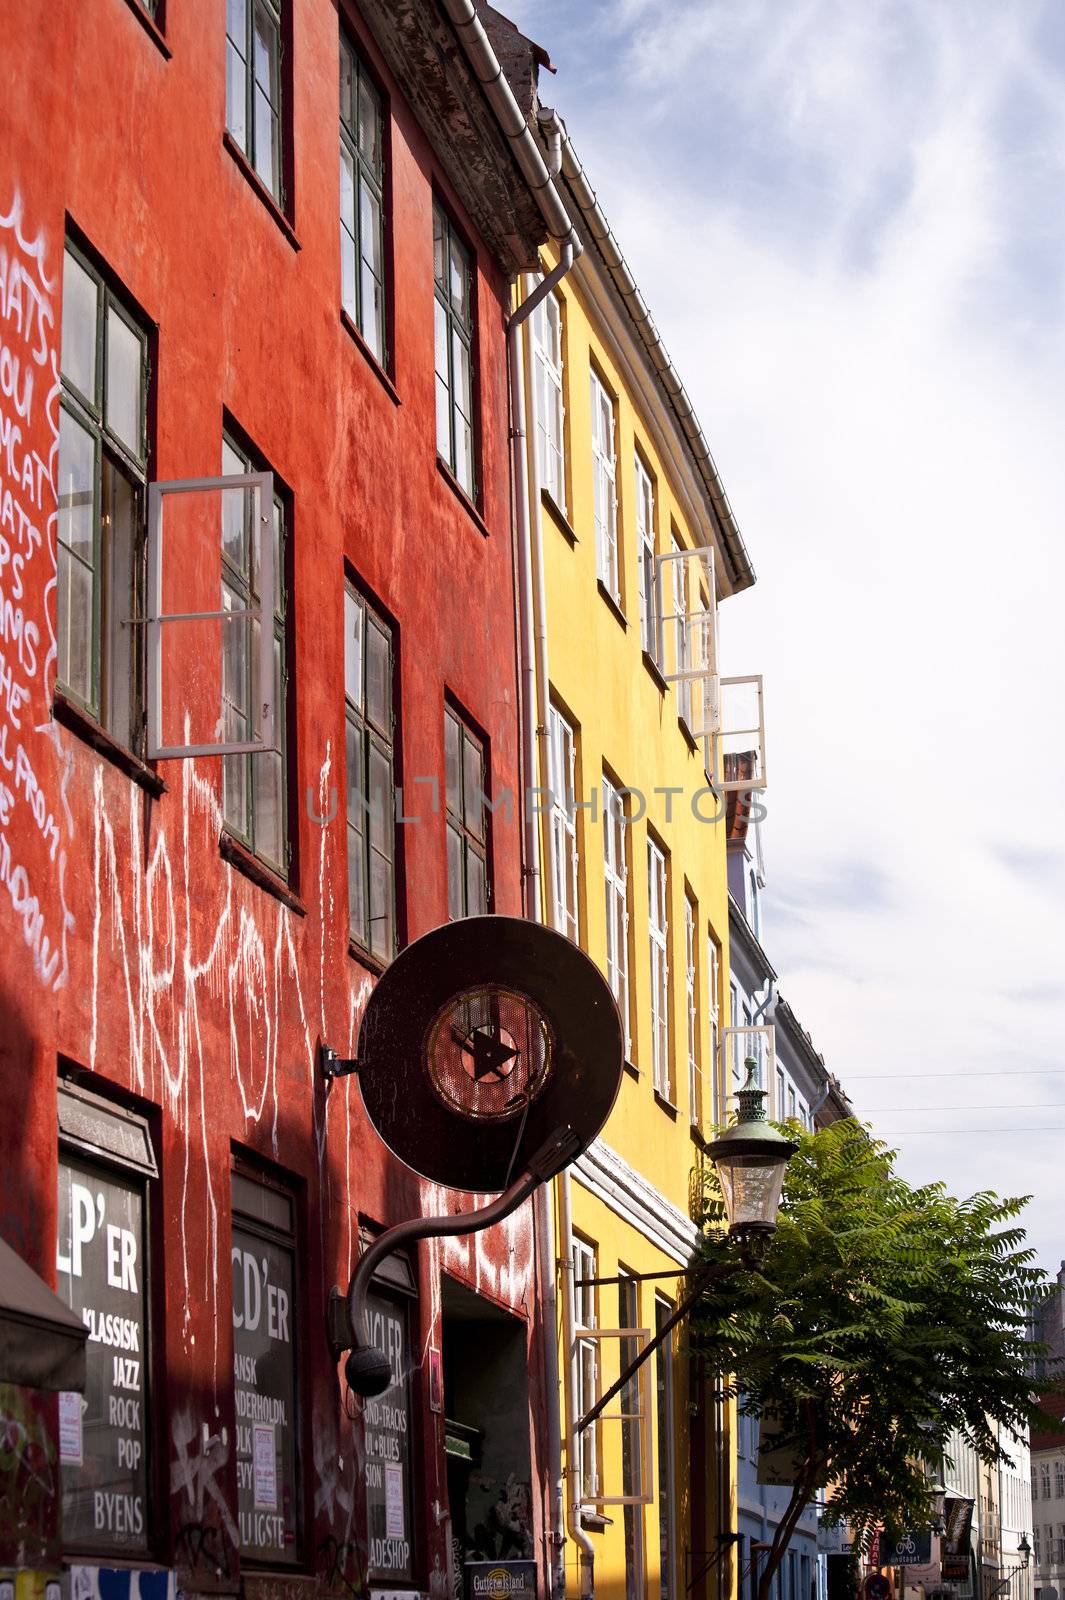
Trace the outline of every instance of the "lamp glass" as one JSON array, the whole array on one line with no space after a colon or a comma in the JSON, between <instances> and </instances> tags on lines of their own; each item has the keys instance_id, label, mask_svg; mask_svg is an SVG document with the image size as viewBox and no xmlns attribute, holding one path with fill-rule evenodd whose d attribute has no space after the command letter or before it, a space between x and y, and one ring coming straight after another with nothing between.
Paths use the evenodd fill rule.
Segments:
<instances>
[{"instance_id":1,"label":"lamp glass","mask_svg":"<svg viewBox=\"0 0 1065 1600\"><path fill-rule=\"evenodd\" d=\"M730 1229L761 1228L775 1228L787 1163L792 1147L788 1146L781 1157L767 1160L764 1154L731 1157L725 1153L717 1158L716 1167Z\"/></svg>"}]
</instances>

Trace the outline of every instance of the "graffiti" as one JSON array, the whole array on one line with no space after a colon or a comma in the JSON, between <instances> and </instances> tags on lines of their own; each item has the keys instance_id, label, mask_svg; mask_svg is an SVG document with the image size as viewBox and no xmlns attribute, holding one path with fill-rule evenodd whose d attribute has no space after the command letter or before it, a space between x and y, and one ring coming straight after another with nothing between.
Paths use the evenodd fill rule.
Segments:
<instances>
[{"instance_id":1,"label":"graffiti","mask_svg":"<svg viewBox=\"0 0 1065 1600\"><path fill-rule=\"evenodd\" d=\"M19 1566L35 1566L59 1559L58 1530L60 1486L57 1451L42 1402L36 1395L12 1385L0 1384L0 1543L6 1559Z\"/></svg>"},{"instance_id":2,"label":"graffiti","mask_svg":"<svg viewBox=\"0 0 1065 1600\"><path fill-rule=\"evenodd\" d=\"M367 1594L367 1582L361 1554L356 1542L350 1539L340 1540L330 1534L320 1542L316 1554L316 1563L322 1585L325 1593L344 1597L363 1596Z\"/></svg>"},{"instance_id":3,"label":"graffiti","mask_svg":"<svg viewBox=\"0 0 1065 1600\"><path fill-rule=\"evenodd\" d=\"M56 586L59 384L51 278L45 272L46 240L42 231L29 238L23 229L23 201L16 190L8 212L0 215L0 891L8 900L40 982L56 992L68 979L67 939L74 920L66 899L66 847L73 830L63 802L64 828L57 819L60 807L48 793L59 738L50 718L51 685L56 657L56 640L48 601ZM23 860L21 850L35 836L42 845Z\"/></svg>"},{"instance_id":4,"label":"graffiti","mask_svg":"<svg viewBox=\"0 0 1065 1600\"><path fill-rule=\"evenodd\" d=\"M171 1495L181 1501L178 1511L180 1519L176 1540L180 1563L194 1571L203 1565L218 1578L230 1576L232 1552L240 1543L236 1523L226 1500L222 1478L230 1456L229 1436L226 1428L212 1435L205 1421L198 1427L188 1411L179 1413L174 1422L172 1432L175 1454L171 1464Z\"/></svg>"}]
</instances>

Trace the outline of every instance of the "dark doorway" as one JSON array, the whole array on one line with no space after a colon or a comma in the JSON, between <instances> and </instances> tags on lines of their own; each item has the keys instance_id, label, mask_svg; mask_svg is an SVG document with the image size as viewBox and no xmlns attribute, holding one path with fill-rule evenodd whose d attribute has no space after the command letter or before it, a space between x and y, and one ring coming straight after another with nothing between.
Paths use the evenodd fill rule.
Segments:
<instances>
[{"instance_id":1,"label":"dark doorway","mask_svg":"<svg viewBox=\"0 0 1065 1600\"><path fill-rule=\"evenodd\" d=\"M467 1561L531 1560L534 1553L531 1508L527 1335L525 1323L446 1276L442 1281L442 1343L448 1486L453 1554L457 1576Z\"/></svg>"}]
</instances>

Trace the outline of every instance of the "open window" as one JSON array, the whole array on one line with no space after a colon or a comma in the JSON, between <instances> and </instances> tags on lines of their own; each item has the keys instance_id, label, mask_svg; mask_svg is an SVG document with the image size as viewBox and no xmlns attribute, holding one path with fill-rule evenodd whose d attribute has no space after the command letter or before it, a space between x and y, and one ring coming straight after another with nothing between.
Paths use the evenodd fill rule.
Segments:
<instances>
[{"instance_id":1,"label":"open window","mask_svg":"<svg viewBox=\"0 0 1065 1600\"><path fill-rule=\"evenodd\" d=\"M724 792L763 790L767 787L763 682L761 674L718 679L719 697L718 727L713 739L712 780Z\"/></svg>"},{"instance_id":2,"label":"open window","mask_svg":"<svg viewBox=\"0 0 1065 1600\"><path fill-rule=\"evenodd\" d=\"M618 1447L604 1446L595 1453L600 1461L619 1461L623 1467L621 1483L611 1482L600 1470L592 1488L584 1482L579 1502L583 1507L640 1506L653 1503L654 1489L652 1432L656 1416L652 1394L652 1363L646 1359L591 1428L617 1431ZM632 1327L601 1329L594 1327L577 1327L574 1334L579 1351L597 1351L594 1369L595 1402L610 1389L629 1365L644 1352L651 1338L651 1330Z\"/></svg>"},{"instance_id":3,"label":"open window","mask_svg":"<svg viewBox=\"0 0 1065 1600\"><path fill-rule=\"evenodd\" d=\"M744 1084L746 1077L746 1060L752 1056L757 1063L756 1086L767 1091L766 1112L770 1120L778 1120L783 1114L777 1102L775 1063L775 1028L773 1024L745 1024L726 1027L721 1033L722 1069L726 1092L726 1114L736 1111L736 1093Z\"/></svg>"},{"instance_id":4,"label":"open window","mask_svg":"<svg viewBox=\"0 0 1065 1600\"><path fill-rule=\"evenodd\" d=\"M281 582L273 473L251 472L153 483L148 485L147 658L147 758L182 759L196 756L252 754L276 750L281 678L275 650L275 614ZM243 593L235 590L225 577L234 560L250 577Z\"/></svg>"},{"instance_id":5,"label":"open window","mask_svg":"<svg viewBox=\"0 0 1065 1600\"><path fill-rule=\"evenodd\" d=\"M713 548L688 549L677 544L672 550L655 556L655 583L659 642L668 670L664 670L665 681L677 684L679 710L693 738L704 743L706 769L711 770L711 742L719 729L719 713L716 579ZM666 641L672 641L669 655L665 657Z\"/></svg>"}]
</instances>

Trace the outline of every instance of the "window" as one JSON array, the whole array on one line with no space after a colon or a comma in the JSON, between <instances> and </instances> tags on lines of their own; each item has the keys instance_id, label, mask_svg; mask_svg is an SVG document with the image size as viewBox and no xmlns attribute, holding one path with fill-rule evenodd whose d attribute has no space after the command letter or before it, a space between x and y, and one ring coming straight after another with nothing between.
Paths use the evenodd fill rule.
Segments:
<instances>
[{"instance_id":1,"label":"window","mask_svg":"<svg viewBox=\"0 0 1065 1600\"><path fill-rule=\"evenodd\" d=\"M709 1026L708 1039L709 1057L712 1075L713 1123L717 1124L724 1120L724 1108L721 1103L719 1050L720 1032L720 982L721 968L720 947L712 932L708 932L707 942Z\"/></svg>"},{"instance_id":2,"label":"window","mask_svg":"<svg viewBox=\"0 0 1065 1600\"><path fill-rule=\"evenodd\" d=\"M1056 1559L1059 1564L1065 1562L1065 1524L1060 1524L1058 1530L1056 1544Z\"/></svg>"},{"instance_id":3,"label":"window","mask_svg":"<svg viewBox=\"0 0 1065 1600\"><path fill-rule=\"evenodd\" d=\"M783 1121L785 1117L786 1093L785 1075L781 1068L777 1067L775 1073L776 1097L774 1109L775 1120Z\"/></svg>"},{"instance_id":4,"label":"window","mask_svg":"<svg viewBox=\"0 0 1065 1600\"><path fill-rule=\"evenodd\" d=\"M673 1514L675 1495L675 1434L673 1352L671 1335L667 1337L657 1350L657 1409L658 1503L660 1553L660 1600L672 1600L676 1567L676 1553ZM669 1302L655 1297L655 1321L656 1333L661 1331L674 1309Z\"/></svg>"},{"instance_id":5,"label":"window","mask_svg":"<svg viewBox=\"0 0 1065 1600\"><path fill-rule=\"evenodd\" d=\"M147 458L148 345L145 333L92 265L68 241L64 257L57 547L57 682L119 742L139 754L144 749L144 656L134 619L143 616Z\"/></svg>"},{"instance_id":6,"label":"window","mask_svg":"<svg viewBox=\"0 0 1065 1600\"><path fill-rule=\"evenodd\" d=\"M341 303L379 363L386 360L383 220L384 136L382 101L359 56L342 33L340 41L340 209L341 231Z\"/></svg>"},{"instance_id":7,"label":"window","mask_svg":"<svg viewBox=\"0 0 1065 1600\"><path fill-rule=\"evenodd\" d=\"M238 1513L241 1555L248 1560L293 1565L300 1560L301 1532L298 1445L296 1245L293 1197L282 1190L234 1172L232 1179L232 1240L231 1251Z\"/></svg>"},{"instance_id":8,"label":"window","mask_svg":"<svg viewBox=\"0 0 1065 1600\"><path fill-rule=\"evenodd\" d=\"M353 588L345 586L345 704L349 926L350 937L372 955L387 962L396 951L395 796L393 688L394 666L392 630Z\"/></svg>"},{"instance_id":9,"label":"window","mask_svg":"<svg viewBox=\"0 0 1065 1600\"><path fill-rule=\"evenodd\" d=\"M118 1109L84 1089L61 1083L58 1094L59 1155L58 1178L57 1293L88 1326L85 1393L65 1392L58 1397L63 1536L67 1547L131 1558L148 1554L155 1528L152 1501L154 1435L150 1420L151 1380L148 1317L148 1218L151 1182L158 1174L150 1131L144 1119Z\"/></svg>"},{"instance_id":10,"label":"window","mask_svg":"<svg viewBox=\"0 0 1065 1600\"><path fill-rule=\"evenodd\" d=\"M449 915L450 920L487 913L489 906L489 885L487 861L487 831L485 801L485 747L453 710L445 708L446 811Z\"/></svg>"},{"instance_id":11,"label":"window","mask_svg":"<svg viewBox=\"0 0 1065 1600\"><path fill-rule=\"evenodd\" d=\"M636 499L636 516L639 564L639 590L641 645L644 652L654 661L660 664L660 650L655 558L655 523L654 484L638 452L635 459Z\"/></svg>"},{"instance_id":12,"label":"window","mask_svg":"<svg viewBox=\"0 0 1065 1600\"><path fill-rule=\"evenodd\" d=\"M473 425L473 401L475 378L473 359L473 262L469 251L455 232L451 219L438 203L434 203L435 352L437 451L471 499L475 497Z\"/></svg>"},{"instance_id":13,"label":"window","mask_svg":"<svg viewBox=\"0 0 1065 1600\"><path fill-rule=\"evenodd\" d=\"M673 570L673 601L675 648L675 670L678 675L691 671L691 654L688 618L687 575L687 561L676 560L671 563ZM692 680L678 677L677 686L678 715L690 727L692 720ZM674 534L673 545L674 553L683 552L684 546Z\"/></svg>"},{"instance_id":14,"label":"window","mask_svg":"<svg viewBox=\"0 0 1065 1600\"><path fill-rule=\"evenodd\" d=\"M743 1081L741 1037L733 1033L732 1038L731 1063L732 1073L732 1093ZM738 987L735 981L730 980L730 1028L734 1029L742 1024L741 1004Z\"/></svg>"},{"instance_id":15,"label":"window","mask_svg":"<svg viewBox=\"0 0 1065 1600\"><path fill-rule=\"evenodd\" d=\"M576 1237L573 1242L574 1288L574 1319L577 1330L597 1328L596 1307L596 1291L589 1281L597 1276L595 1247ZM578 1332L576 1343L576 1416L574 1422L579 1421L595 1403L597 1396L597 1347L595 1339L581 1339ZM581 1498L590 1498L599 1492L597 1444L598 1426L592 1425L575 1436L577 1481Z\"/></svg>"},{"instance_id":16,"label":"window","mask_svg":"<svg viewBox=\"0 0 1065 1600\"><path fill-rule=\"evenodd\" d=\"M620 1397L622 1454L622 1495L635 1499L641 1495L643 1480L641 1423L635 1419L641 1411L639 1377L635 1374L625 1385ZM623 1508L626 1582L626 1600L643 1600L645 1592L644 1531L642 1505L626 1504ZM630 1275L622 1272L619 1284L619 1328L634 1329L639 1326L639 1283ZM633 1337L619 1341L619 1362L622 1369L636 1359L640 1350L640 1342Z\"/></svg>"},{"instance_id":17,"label":"window","mask_svg":"<svg viewBox=\"0 0 1065 1600\"><path fill-rule=\"evenodd\" d=\"M1065 1497L1065 1461L1058 1457L1054 1462L1054 1491L1056 1499Z\"/></svg>"},{"instance_id":18,"label":"window","mask_svg":"<svg viewBox=\"0 0 1065 1600\"><path fill-rule=\"evenodd\" d=\"M410 1316L413 1281L409 1261L399 1256L380 1266L367 1299L367 1333L371 1344L390 1359L392 1385L377 1399L367 1400L363 1406L367 1460L366 1485L367 1526L369 1541L367 1562L369 1578L379 1583L412 1582L414 1564L413 1399L412 1374L418 1371L418 1359L411 1351Z\"/></svg>"},{"instance_id":19,"label":"window","mask_svg":"<svg viewBox=\"0 0 1065 1600\"><path fill-rule=\"evenodd\" d=\"M553 926L579 944L578 881L579 862L575 804L576 782L576 744L574 730L555 705L549 707L549 755L551 799L551 823L554 865L552 904Z\"/></svg>"},{"instance_id":20,"label":"window","mask_svg":"<svg viewBox=\"0 0 1065 1600\"><path fill-rule=\"evenodd\" d=\"M1050 1462L1044 1461L1040 1463L1040 1472L1042 1491L1042 1497L1048 1500L1051 1496L1051 1486L1050 1479L1051 1475Z\"/></svg>"},{"instance_id":21,"label":"window","mask_svg":"<svg viewBox=\"0 0 1065 1600\"><path fill-rule=\"evenodd\" d=\"M281 164L281 17L279 4L272 0L227 0L226 36L227 40L226 129L274 199L283 204Z\"/></svg>"},{"instance_id":22,"label":"window","mask_svg":"<svg viewBox=\"0 0 1065 1600\"><path fill-rule=\"evenodd\" d=\"M697 1126L701 1120L702 1102L702 1077L699 1060L698 980L697 957L697 937L698 913L691 896L685 893L686 1004L689 1111L690 1122Z\"/></svg>"},{"instance_id":23,"label":"window","mask_svg":"<svg viewBox=\"0 0 1065 1600\"><path fill-rule=\"evenodd\" d=\"M537 437L541 482L562 511L566 510L562 328L562 307L558 297L551 292L537 307L531 317L534 346L534 379L537 414Z\"/></svg>"},{"instance_id":24,"label":"window","mask_svg":"<svg viewBox=\"0 0 1065 1600\"><path fill-rule=\"evenodd\" d=\"M607 953L607 977L621 1016L624 1032L626 1057L631 1056L630 1011L628 967L628 932L629 924L627 878L627 825L623 795L604 775L603 784L604 870L605 882Z\"/></svg>"},{"instance_id":25,"label":"window","mask_svg":"<svg viewBox=\"0 0 1065 1600\"><path fill-rule=\"evenodd\" d=\"M278 749L222 757L224 826L255 854L284 876L289 866L287 827L287 732L284 712L287 678L285 641L286 593L284 580L285 514L280 496L274 495L274 687ZM241 489L222 491L222 610L250 608L260 605L258 531L253 499ZM246 618L236 627L225 625L223 656L223 707L226 738L235 741L257 737L259 696L256 691L259 652L256 626ZM268 469L226 434L222 446L222 472L226 475Z\"/></svg>"},{"instance_id":26,"label":"window","mask_svg":"<svg viewBox=\"0 0 1065 1600\"><path fill-rule=\"evenodd\" d=\"M670 1100L669 1026L668 1005L668 874L665 854L650 837L647 846L649 913L649 946L651 977L652 1075L654 1090L665 1099Z\"/></svg>"},{"instance_id":27,"label":"window","mask_svg":"<svg viewBox=\"0 0 1065 1600\"><path fill-rule=\"evenodd\" d=\"M1037 1567L1042 1564L1041 1546L1042 1542L1039 1527L1033 1529L1034 1560Z\"/></svg>"},{"instance_id":28,"label":"window","mask_svg":"<svg viewBox=\"0 0 1065 1600\"><path fill-rule=\"evenodd\" d=\"M594 368L590 375L591 396L594 508L597 560L597 576L613 599L620 604L619 562L618 556L615 434L614 404Z\"/></svg>"},{"instance_id":29,"label":"window","mask_svg":"<svg viewBox=\"0 0 1065 1600\"><path fill-rule=\"evenodd\" d=\"M755 865L751 863L748 867L748 893L747 918L750 927L756 938L761 939L761 912L759 892L758 873Z\"/></svg>"}]
</instances>

